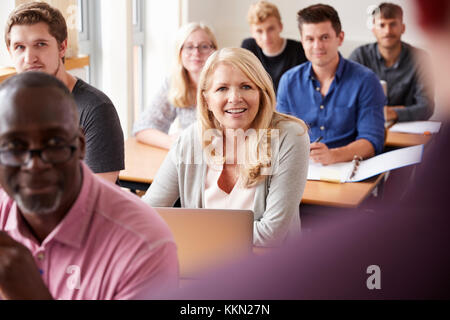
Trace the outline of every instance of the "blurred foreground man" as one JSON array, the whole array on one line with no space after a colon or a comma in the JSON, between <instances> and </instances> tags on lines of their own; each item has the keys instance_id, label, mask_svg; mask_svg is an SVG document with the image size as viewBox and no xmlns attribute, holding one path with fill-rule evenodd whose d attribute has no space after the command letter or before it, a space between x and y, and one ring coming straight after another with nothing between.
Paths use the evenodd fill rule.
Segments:
<instances>
[{"instance_id":1,"label":"blurred foreground man","mask_svg":"<svg viewBox=\"0 0 450 320\"><path fill-rule=\"evenodd\" d=\"M75 101L66 86L54 77L41 72L29 72L12 77L0 85L0 299L133 299L153 296L161 291L177 285L178 267L175 244L167 226L151 208L131 194L126 193L116 186L98 177L82 162L85 152L85 137L78 124L78 115Z\"/></svg>"}]
</instances>

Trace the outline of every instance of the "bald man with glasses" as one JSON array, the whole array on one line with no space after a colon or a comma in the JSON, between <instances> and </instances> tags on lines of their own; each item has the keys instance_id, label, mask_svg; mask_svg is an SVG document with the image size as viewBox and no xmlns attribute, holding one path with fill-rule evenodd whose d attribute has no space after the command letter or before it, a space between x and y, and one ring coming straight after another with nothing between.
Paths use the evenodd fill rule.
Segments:
<instances>
[{"instance_id":1,"label":"bald man with glasses","mask_svg":"<svg viewBox=\"0 0 450 320\"><path fill-rule=\"evenodd\" d=\"M9 79L0 86L0 299L129 299L148 298L159 293L160 289L177 286L178 267L175 244L167 226L153 209L130 194L96 176L82 161L85 153L85 141L83 130L79 127L77 109L74 99L65 85L55 77L41 72L27 72Z\"/></svg>"}]
</instances>

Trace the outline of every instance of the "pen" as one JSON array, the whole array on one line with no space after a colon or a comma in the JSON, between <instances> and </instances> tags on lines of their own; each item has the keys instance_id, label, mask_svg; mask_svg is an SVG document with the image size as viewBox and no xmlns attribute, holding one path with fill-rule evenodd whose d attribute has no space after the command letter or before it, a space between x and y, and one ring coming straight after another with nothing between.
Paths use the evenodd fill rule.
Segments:
<instances>
[{"instance_id":1,"label":"pen","mask_svg":"<svg viewBox=\"0 0 450 320\"><path fill-rule=\"evenodd\" d=\"M323 138L323 136L321 136L317 138L313 143L319 143Z\"/></svg>"}]
</instances>

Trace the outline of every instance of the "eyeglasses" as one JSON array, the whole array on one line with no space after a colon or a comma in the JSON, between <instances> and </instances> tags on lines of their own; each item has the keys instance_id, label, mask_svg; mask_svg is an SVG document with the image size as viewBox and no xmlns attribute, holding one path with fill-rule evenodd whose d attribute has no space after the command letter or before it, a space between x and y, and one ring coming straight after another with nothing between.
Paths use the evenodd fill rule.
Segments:
<instances>
[{"instance_id":1,"label":"eyeglasses","mask_svg":"<svg viewBox=\"0 0 450 320\"><path fill-rule=\"evenodd\" d=\"M77 147L72 145L66 145L64 146L48 146L44 148L32 150L20 148L14 149L8 149L0 150L0 164L5 166L14 167L20 167L27 164L31 160L34 155L38 155L43 162L53 164L55 165L67 162L72 156ZM78 135L71 140L71 142L78 138Z\"/></svg>"},{"instance_id":2,"label":"eyeglasses","mask_svg":"<svg viewBox=\"0 0 450 320\"><path fill-rule=\"evenodd\" d=\"M202 43L197 46L191 45L193 44L183 45L182 49L185 53L189 54L193 54L196 49L198 49L199 53L204 54L211 52L214 48L214 46L210 44L206 43Z\"/></svg>"}]
</instances>

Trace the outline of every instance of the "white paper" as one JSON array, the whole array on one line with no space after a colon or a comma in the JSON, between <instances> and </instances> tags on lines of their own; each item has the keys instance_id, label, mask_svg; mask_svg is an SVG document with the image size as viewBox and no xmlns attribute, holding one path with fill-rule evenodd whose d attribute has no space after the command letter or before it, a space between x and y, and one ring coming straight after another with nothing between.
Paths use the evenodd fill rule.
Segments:
<instances>
[{"instance_id":1,"label":"white paper","mask_svg":"<svg viewBox=\"0 0 450 320\"><path fill-rule=\"evenodd\" d=\"M361 162L355 176L352 178L351 182L355 182L364 180L384 172L398 168L420 163L422 159L423 145L419 145L417 146L403 148L389 152L381 154L375 157L362 161Z\"/></svg>"},{"instance_id":2,"label":"white paper","mask_svg":"<svg viewBox=\"0 0 450 320\"><path fill-rule=\"evenodd\" d=\"M308 176L307 180L338 180L341 182L346 182L348 178L351 173L352 167L352 162L338 163L325 166L319 163L315 163L311 158L309 164Z\"/></svg>"},{"instance_id":3,"label":"white paper","mask_svg":"<svg viewBox=\"0 0 450 320\"><path fill-rule=\"evenodd\" d=\"M353 162L338 163L326 166L316 163L310 160L308 174L308 180L327 180L345 182L356 182L364 180L384 172L398 168L415 164L420 163L422 158L423 149L423 145L419 145L417 146L403 148L382 154L366 160L361 161L354 176L351 180L349 178L353 168Z\"/></svg>"},{"instance_id":4,"label":"white paper","mask_svg":"<svg viewBox=\"0 0 450 320\"><path fill-rule=\"evenodd\" d=\"M389 131L392 132L410 133L415 134L424 134L425 132L429 132L433 134L438 133L440 129L441 125L441 122L429 121L413 121L411 122L405 122L397 123L390 128Z\"/></svg>"}]
</instances>

